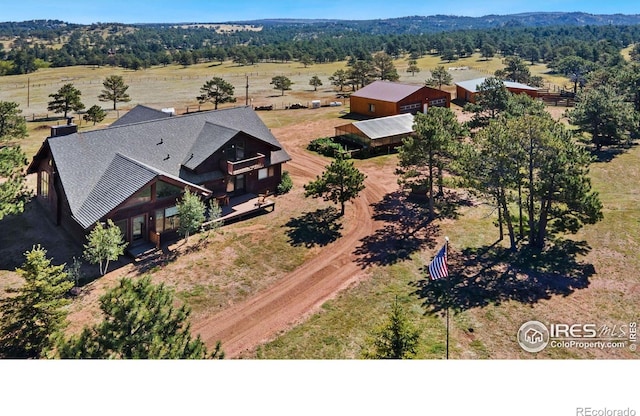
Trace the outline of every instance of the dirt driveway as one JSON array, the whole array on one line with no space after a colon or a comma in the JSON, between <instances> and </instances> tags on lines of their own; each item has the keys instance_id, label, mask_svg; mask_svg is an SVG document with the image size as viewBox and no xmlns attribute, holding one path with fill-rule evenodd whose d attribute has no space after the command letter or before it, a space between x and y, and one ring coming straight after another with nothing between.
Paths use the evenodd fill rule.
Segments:
<instances>
[{"instance_id":1,"label":"dirt driveway","mask_svg":"<svg viewBox=\"0 0 640 416\"><path fill-rule=\"evenodd\" d=\"M326 246L316 256L282 278L275 284L263 291L214 315L193 323L193 332L201 335L209 347L213 347L217 340L221 340L227 357L232 358L250 354L260 344L272 339L279 333L302 321L319 309L322 304L333 297L340 291L366 277L368 272L358 264L355 251L361 239L373 234L381 223L372 219L372 204L381 201L384 195L397 189L396 179L392 173L379 169L366 169L366 188L353 204L347 206L342 237L333 243ZM274 128L272 131L293 158L286 167L298 187L321 174L327 163L325 159L308 153L304 148L310 139L333 135L333 126L329 120L304 123L289 128ZM335 125L344 124L345 120L335 120Z\"/></svg>"}]
</instances>

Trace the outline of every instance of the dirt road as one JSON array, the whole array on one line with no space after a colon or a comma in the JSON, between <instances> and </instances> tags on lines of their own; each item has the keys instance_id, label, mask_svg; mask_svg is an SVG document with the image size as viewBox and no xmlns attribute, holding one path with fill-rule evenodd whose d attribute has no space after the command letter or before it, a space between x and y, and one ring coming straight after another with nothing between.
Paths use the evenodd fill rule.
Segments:
<instances>
[{"instance_id":1,"label":"dirt road","mask_svg":"<svg viewBox=\"0 0 640 416\"><path fill-rule=\"evenodd\" d=\"M194 323L192 328L193 332L200 335L209 347L213 347L217 340L221 340L227 358L235 358L252 351L260 344L272 339L279 333L300 322L313 313L325 302L350 285L366 277L367 273L356 261L355 249L360 245L360 240L376 231L381 224L373 220L371 204L380 201L386 193L393 191L396 187L394 178L389 179L388 173L373 170L367 173L366 188L352 205L348 205L344 221L343 237L323 248L319 254L279 280L275 284L258 294L215 315ZM295 183L305 183L323 171L326 161L303 150L310 138L333 135L332 127L324 121L304 124L292 128L272 129L273 133L283 144L292 157L286 168L290 173ZM323 133L317 129L331 129ZM345 124L342 119L336 123Z\"/></svg>"}]
</instances>

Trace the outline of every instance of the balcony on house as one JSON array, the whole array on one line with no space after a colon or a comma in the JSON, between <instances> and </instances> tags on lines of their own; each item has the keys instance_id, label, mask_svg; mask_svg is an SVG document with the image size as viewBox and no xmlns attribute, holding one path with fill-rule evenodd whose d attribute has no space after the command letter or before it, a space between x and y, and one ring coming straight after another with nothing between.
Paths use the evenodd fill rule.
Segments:
<instances>
[{"instance_id":1,"label":"balcony on house","mask_svg":"<svg viewBox=\"0 0 640 416\"><path fill-rule=\"evenodd\" d=\"M254 156L238 160L232 161L227 159L227 173L230 175L237 175L241 174L257 169L261 168L265 166L266 156L260 153L256 153Z\"/></svg>"}]
</instances>

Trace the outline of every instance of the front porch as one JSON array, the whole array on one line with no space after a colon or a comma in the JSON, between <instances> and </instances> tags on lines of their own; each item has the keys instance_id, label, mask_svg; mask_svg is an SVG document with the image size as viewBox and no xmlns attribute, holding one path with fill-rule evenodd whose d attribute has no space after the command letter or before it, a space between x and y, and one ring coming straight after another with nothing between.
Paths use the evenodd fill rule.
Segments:
<instances>
[{"instance_id":1,"label":"front porch","mask_svg":"<svg viewBox=\"0 0 640 416\"><path fill-rule=\"evenodd\" d=\"M264 212L272 212L275 208L275 201L269 194L262 194L258 195L250 193L232 197L219 198L220 201L229 202L221 206L221 217L211 221L204 222L201 227L201 231L205 230L215 223L222 222L225 224L241 220L249 216ZM175 232L161 238L161 235L155 232L150 232L147 240L133 246L129 246L126 253L131 257L138 259L153 253L161 248L163 244L171 241L175 241L176 236Z\"/></svg>"},{"instance_id":2,"label":"front porch","mask_svg":"<svg viewBox=\"0 0 640 416\"><path fill-rule=\"evenodd\" d=\"M205 228L212 223L223 221L225 224L231 222L239 220L253 214L261 212L272 212L275 208L275 201L267 194L262 194L258 195L249 193L238 196L229 198L229 204L221 206L222 211L219 219L203 223L203 228Z\"/></svg>"}]
</instances>

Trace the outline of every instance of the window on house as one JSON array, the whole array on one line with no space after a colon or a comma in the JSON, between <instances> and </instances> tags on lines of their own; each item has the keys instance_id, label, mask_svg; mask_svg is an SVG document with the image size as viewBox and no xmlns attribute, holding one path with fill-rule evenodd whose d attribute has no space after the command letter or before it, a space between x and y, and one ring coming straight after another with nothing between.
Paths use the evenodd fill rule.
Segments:
<instances>
[{"instance_id":1,"label":"window on house","mask_svg":"<svg viewBox=\"0 0 640 416\"><path fill-rule=\"evenodd\" d=\"M120 230L125 240L128 238L127 233L128 225L128 220L125 219L125 220L116 221L115 224Z\"/></svg>"},{"instance_id":2,"label":"window on house","mask_svg":"<svg viewBox=\"0 0 640 416\"><path fill-rule=\"evenodd\" d=\"M156 184L156 195L157 199L167 198L168 197L175 197L179 196L182 192L182 188L164 182L158 181Z\"/></svg>"},{"instance_id":3,"label":"window on house","mask_svg":"<svg viewBox=\"0 0 640 416\"><path fill-rule=\"evenodd\" d=\"M49 198L49 176L48 172L43 170L40 175L40 193L42 197L42 198L47 199Z\"/></svg>"},{"instance_id":4,"label":"window on house","mask_svg":"<svg viewBox=\"0 0 640 416\"><path fill-rule=\"evenodd\" d=\"M245 157L245 147L243 142L239 142L228 145L225 151L226 156L227 160L234 161L243 160Z\"/></svg>"},{"instance_id":5,"label":"window on house","mask_svg":"<svg viewBox=\"0 0 640 416\"><path fill-rule=\"evenodd\" d=\"M156 228L156 232L161 233L168 231L176 230L179 226L179 219L177 207L173 206L165 209L156 210L155 214Z\"/></svg>"},{"instance_id":6,"label":"window on house","mask_svg":"<svg viewBox=\"0 0 640 416\"><path fill-rule=\"evenodd\" d=\"M369 112L374 113L375 113L375 104L369 104Z\"/></svg>"},{"instance_id":7,"label":"window on house","mask_svg":"<svg viewBox=\"0 0 640 416\"><path fill-rule=\"evenodd\" d=\"M269 168L264 168L259 170L258 173L258 179L261 180L266 179L275 175L275 168L273 167L267 167Z\"/></svg>"},{"instance_id":8,"label":"window on house","mask_svg":"<svg viewBox=\"0 0 640 416\"><path fill-rule=\"evenodd\" d=\"M151 187L148 186L137 193L123 206L128 207L139 205L151 201Z\"/></svg>"}]
</instances>

